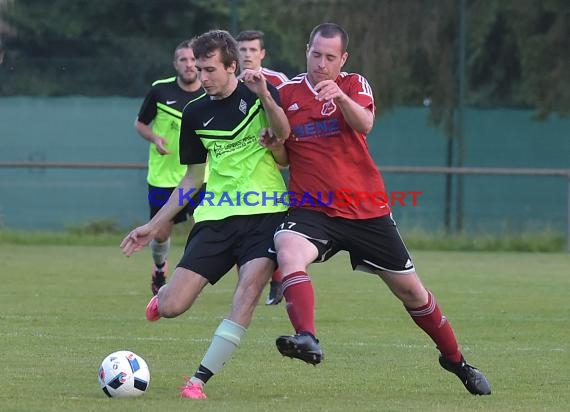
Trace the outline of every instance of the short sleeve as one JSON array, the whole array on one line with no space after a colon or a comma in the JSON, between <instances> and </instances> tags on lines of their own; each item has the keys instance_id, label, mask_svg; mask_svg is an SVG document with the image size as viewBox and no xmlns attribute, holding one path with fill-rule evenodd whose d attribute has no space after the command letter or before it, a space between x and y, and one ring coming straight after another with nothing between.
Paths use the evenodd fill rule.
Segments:
<instances>
[{"instance_id":1,"label":"short sleeve","mask_svg":"<svg viewBox=\"0 0 570 412\"><path fill-rule=\"evenodd\" d=\"M140 108L138 115L138 120L143 123L147 125L151 123L156 116L157 112L156 106L157 100L157 95L156 88L153 87L148 93L145 98Z\"/></svg>"},{"instance_id":2,"label":"short sleeve","mask_svg":"<svg viewBox=\"0 0 570 412\"><path fill-rule=\"evenodd\" d=\"M358 74L353 74L350 78L350 82L349 95L352 99L362 106L369 109L373 112L375 111L375 106L373 94L372 89L367 80L362 76Z\"/></svg>"},{"instance_id":3,"label":"short sleeve","mask_svg":"<svg viewBox=\"0 0 570 412\"><path fill-rule=\"evenodd\" d=\"M192 124L190 110L184 110L181 124L179 144L180 163L185 165L206 163L207 155L207 151L200 139L196 134L194 127Z\"/></svg>"}]
</instances>

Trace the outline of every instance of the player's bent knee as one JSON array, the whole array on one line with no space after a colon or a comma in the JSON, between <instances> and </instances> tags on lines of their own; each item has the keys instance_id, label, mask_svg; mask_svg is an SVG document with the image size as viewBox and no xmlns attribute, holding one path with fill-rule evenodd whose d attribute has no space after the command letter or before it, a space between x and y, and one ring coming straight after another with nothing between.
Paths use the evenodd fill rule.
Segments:
<instances>
[{"instance_id":1,"label":"player's bent knee","mask_svg":"<svg viewBox=\"0 0 570 412\"><path fill-rule=\"evenodd\" d=\"M428 294L426 288L412 288L406 287L393 291L396 295L402 302L405 306L412 307L418 307L427 304L428 300Z\"/></svg>"},{"instance_id":2,"label":"player's bent knee","mask_svg":"<svg viewBox=\"0 0 570 412\"><path fill-rule=\"evenodd\" d=\"M159 294L158 301L158 311L161 317L166 318L173 318L178 316L183 313L191 306L192 302L184 302L178 297L170 295L166 290L165 293ZM162 291L165 287L160 290Z\"/></svg>"},{"instance_id":3,"label":"player's bent knee","mask_svg":"<svg viewBox=\"0 0 570 412\"><path fill-rule=\"evenodd\" d=\"M158 307L158 311L161 317L166 318L173 318L178 316L187 310L188 308L180 305L175 302L171 302L167 301L168 302L162 303L159 299Z\"/></svg>"}]
</instances>

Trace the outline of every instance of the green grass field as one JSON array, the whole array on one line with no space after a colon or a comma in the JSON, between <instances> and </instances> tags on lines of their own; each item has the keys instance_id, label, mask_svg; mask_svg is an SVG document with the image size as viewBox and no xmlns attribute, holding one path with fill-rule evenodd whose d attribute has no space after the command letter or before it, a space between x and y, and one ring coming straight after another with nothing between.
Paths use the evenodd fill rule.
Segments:
<instances>
[{"instance_id":1,"label":"green grass field","mask_svg":"<svg viewBox=\"0 0 570 412\"><path fill-rule=\"evenodd\" d=\"M207 401L179 400L177 388L183 383L183 375L193 375L214 330L227 312L236 277L232 271L216 287L208 287L192 309L176 319L147 323L143 312L149 297L149 253L148 249L127 260L116 246L16 245L0 244L0 344L2 362L0 376L0 411L17 411L317 411L567 411L570 407L570 253L509 253L415 252L415 263L425 283L437 295L440 305L454 326L468 360L486 373L494 389L490 397L475 397L467 393L457 378L439 367L435 345L413 323L398 302L375 276L350 271L345 254L312 268L317 297L317 325L326 360L316 368L281 356L274 347L275 336L292 332L283 305L267 307L260 303L253 323L230 363L206 385ZM98 387L97 368L107 353L128 348L143 356L150 366L152 379L148 393L137 399L108 399ZM172 252L172 261L182 252L178 245Z\"/></svg>"}]
</instances>

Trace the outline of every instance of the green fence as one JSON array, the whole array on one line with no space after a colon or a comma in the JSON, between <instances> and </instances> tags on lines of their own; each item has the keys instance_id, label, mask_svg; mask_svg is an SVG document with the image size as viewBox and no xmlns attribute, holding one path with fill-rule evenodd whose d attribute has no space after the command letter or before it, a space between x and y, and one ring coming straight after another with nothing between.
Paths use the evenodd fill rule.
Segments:
<instances>
[{"instance_id":1,"label":"green fence","mask_svg":"<svg viewBox=\"0 0 570 412\"><path fill-rule=\"evenodd\" d=\"M0 169L0 224L5 227L19 229L62 230L70 226L101 219L110 219L122 226L144 221L148 218L146 199L146 171L142 168L84 168L6 167L6 162L42 162L101 163L143 165L146 161L148 144L134 132L133 123L142 99L120 98L86 98L82 97L48 98L9 97L0 99L0 164L5 163ZM562 176L495 175L463 175L463 217L465 230L475 233L517 233L549 229L564 232L567 224L568 180ZM489 110L467 109L465 113L465 167L570 169L570 119L552 118L540 123L532 119L533 112L529 110ZM375 129L368 138L369 147L381 171L384 166L403 166L432 167L445 166L446 138L440 130L427 125L428 108L399 108L377 119ZM444 228L446 189L445 174L386 172L384 176L389 192L418 192L415 207L410 196L393 206L394 214L401 227L440 230ZM457 199L454 192L450 209L454 213Z\"/></svg>"}]
</instances>

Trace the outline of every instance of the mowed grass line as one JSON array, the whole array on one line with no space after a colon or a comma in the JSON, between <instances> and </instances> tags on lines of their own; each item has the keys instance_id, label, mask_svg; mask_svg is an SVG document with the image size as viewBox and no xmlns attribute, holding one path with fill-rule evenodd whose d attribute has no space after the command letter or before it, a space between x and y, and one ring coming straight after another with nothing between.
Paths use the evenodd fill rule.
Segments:
<instances>
[{"instance_id":1,"label":"mowed grass line","mask_svg":"<svg viewBox=\"0 0 570 412\"><path fill-rule=\"evenodd\" d=\"M237 275L231 272L216 287L208 287L192 309L176 319L149 323L144 319L144 308L149 298L149 253L148 249L127 260L116 246L32 246L3 244L0 248L1 283L0 292L0 345L3 360L0 375L0 411L98 411L111 409L125 411L345 411L566 411L570 402L570 304L570 254L414 252L415 263L426 285L436 294L442 308L454 326L468 360L485 371L493 387L493 396L477 398L467 393L457 378L438 367L435 345L412 322L399 303L376 277L350 270L346 254L312 267L317 299L318 334L327 357L324 363L316 367L281 357L274 347L275 336L292 331L283 305L268 307L260 303L253 322L234 357L206 388L209 399L200 402L179 399L177 390L186 375L191 375L199 363L215 329L228 310ZM106 354L119 349L131 349L145 358L151 369L151 385L147 394L137 399L107 399L97 385L97 367ZM176 247L171 254L174 263L182 248Z\"/></svg>"}]
</instances>

